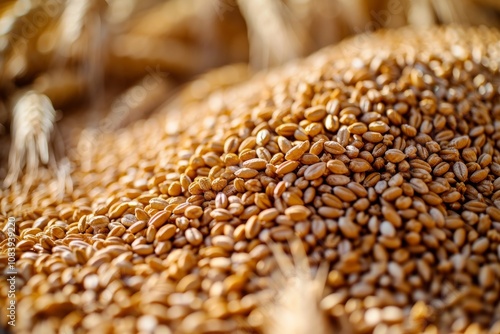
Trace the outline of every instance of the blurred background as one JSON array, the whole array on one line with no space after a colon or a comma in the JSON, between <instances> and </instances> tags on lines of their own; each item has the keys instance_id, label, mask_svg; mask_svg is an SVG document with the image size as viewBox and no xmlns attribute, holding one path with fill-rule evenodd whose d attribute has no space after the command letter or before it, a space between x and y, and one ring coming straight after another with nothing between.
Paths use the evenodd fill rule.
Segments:
<instances>
[{"instance_id":1,"label":"blurred background","mask_svg":"<svg viewBox=\"0 0 500 334\"><path fill-rule=\"evenodd\" d=\"M23 168L47 164L54 150L54 141L67 147L82 145L82 133L91 139L103 133L116 131L160 109L174 98L186 101L201 99L211 91L246 79L255 72L279 65L291 59L307 55L324 46L335 43L348 36L385 28L393 28L407 25L426 26L437 24L459 24L496 26L500 25L500 1L494 0L163 0L0 0L0 179L7 177L7 185L15 183Z\"/></svg>"}]
</instances>

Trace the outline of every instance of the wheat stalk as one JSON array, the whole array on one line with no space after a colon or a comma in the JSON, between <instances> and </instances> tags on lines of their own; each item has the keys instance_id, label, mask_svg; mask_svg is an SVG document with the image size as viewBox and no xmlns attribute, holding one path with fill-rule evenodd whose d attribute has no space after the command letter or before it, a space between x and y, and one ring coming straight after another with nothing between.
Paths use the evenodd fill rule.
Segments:
<instances>
[{"instance_id":1,"label":"wheat stalk","mask_svg":"<svg viewBox=\"0 0 500 334\"><path fill-rule=\"evenodd\" d=\"M324 290L328 268L325 263L318 268L314 277L311 270L301 241L295 239L290 242L292 260L284 253L281 247L276 244L271 244L270 246L279 268L272 274L272 279L274 294L273 302L262 307L262 312L264 316L264 333L271 334L289 333L300 334L309 334L313 332L319 334L333 333L332 327L323 311L320 307L320 303Z\"/></svg>"},{"instance_id":2,"label":"wheat stalk","mask_svg":"<svg viewBox=\"0 0 500 334\"><path fill-rule=\"evenodd\" d=\"M59 32L60 40L58 44L58 54L55 55L55 60L58 61L58 56L62 56L65 61L72 61L77 64L76 73L85 79L86 92L88 92L91 104L88 113L89 126L96 126L102 108L104 93L104 75L105 71L104 56L107 51L107 43L106 39L107 33L107 27L106 20L103 19L106 2L101 0L90 0L86 1L74 0L66 0L66 6L61 16L59 24Z\"/></svg>"},{"instance_id":3,"label":"wheat stalk","mask_svg":"<svg viewBox=\"0 0 500 334\"><path fill-rule=\"evenodd\" d=\"M436 14L441 23L448 24L452 23L465 24L486 24L492 26L498 23L497 19L486 10L475 4L469 0L431 0Z\"/></svg>"},{"instance_id":4,"label":"wheat stalk","mask_svg":"<svg viewBox=\"0 0 500 334\"><path fill-rule=\"evenodd\" d=\"M290 12L286 7L281 0L238 0L238 5L247 25L250 48L250 61L255 68L265 68L278 65L304 54L306 47L306 39L298 26L299 22L294 20Z\"/></svg>"},{"instance_id":5,"label":"wheat stalk","mask_svg":"<svg viewBox=\"0 0 500 334\"><path fill-rule=\"evenodd\" d=\"M65 8L61 16L60 23L60 29L59 52L66 57L70 57L72 54L73 48L82 35L85 27L85 23L92 7L92 1L67 0Z\"/></svg>"},{"instance_id":6,"label":"wheat stalk","mask_svg":"<svg viewBox=\"0 0 500 334\"><path fill-rule=\"evenodd\" d=\"M436 23L432 5L430 0L415 0L408 3L409 7L407 15L407 19L410 24L416 26L425 27L433 25Z\"/></svg>"}]
</instances>

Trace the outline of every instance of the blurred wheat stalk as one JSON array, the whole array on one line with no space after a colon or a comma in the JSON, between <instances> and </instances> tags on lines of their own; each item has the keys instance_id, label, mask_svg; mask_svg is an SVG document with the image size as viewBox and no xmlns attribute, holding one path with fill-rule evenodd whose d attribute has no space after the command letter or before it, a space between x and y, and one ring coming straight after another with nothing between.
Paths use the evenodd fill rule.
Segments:
<instances>
[{"instance_id":1,"label":"blurred wheat stalk","mask_svg":"<svg viewBox=\"0 0 500 334\"><path fill-rule=\"evenodd\" d=\"M68 170L54 162L51 144L58 119L64 143L75 146L79 136L74 134L75 128L90 128L99 131L113 131L147 115L165 101L177 87L211 68L239 62L250 62L253 69L263 69L309 53L323 46L334 43L349 35L381 28L408 25L422 26L451 23L498 26L500 22L500 2L492 0L175 0L8 0L0 2L0 135L2 139L0 158L0 179L7 177L6 186L20 183L31 185L42 175L54 176L54 170L64 186L70 183L61 178L61 169L68 176ZM188 98L200 98L200 87L219 87L238 80L244 71L226 69L220 73L207 75ZM46 174L37 172L50 161L53 168ZM54 110L63 111L57 115Z\"/></svg>"}]
</instances>

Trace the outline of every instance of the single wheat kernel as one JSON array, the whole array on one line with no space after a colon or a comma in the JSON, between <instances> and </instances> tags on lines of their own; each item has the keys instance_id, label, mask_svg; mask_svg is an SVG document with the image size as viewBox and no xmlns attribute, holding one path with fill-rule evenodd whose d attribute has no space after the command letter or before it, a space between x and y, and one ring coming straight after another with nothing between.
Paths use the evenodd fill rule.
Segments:
<instances>
[{"instance_id":1,"label":"single wheat kernel","mask_svg":"<svg viewBox=\"0 0 500 334\"><path fill-rule=\"evenodd\" d=\"M296 206L292 206L286 209L285 212L286 216L295 221L305 220L310 214L310 212L306 207L297 205Z\"/></svg>"},{"instance_id":2,"label":"single wheat kernel","mask_svg":"<svg viewBox=\"0 0 500 334\"><path fill-rule=\"evenodd\" d=\"M325 142L324 143L324 150L328 152L329 153L336 155L341 154L345 152L345 148L339 143L334 141L327 141Z\"/></svg>"},{"instance_id":3,"label":"single wheat kernel","mask_svg":"<svg viewBox=\"0 0 500 334\"><path fill-rule=\"evenodd\" d=\"M170 217L171 216L171 212L169 211L159 211L149 219L148 225L152 225L156 227L157 229L161 227Z\"/></svg>"},{"instance_id":4,"label":"single wheat kernel","mask_svg":"<svg viewBox=\"0 0 500 334\"><path fill-rule=\"evenodd\" d=\"M318 163L310 166L305 170L304 175L304 176L306 180L313 180L317 179L323 175L326 169L326 165L323 161Z\"/></svg>"}]
</instances>

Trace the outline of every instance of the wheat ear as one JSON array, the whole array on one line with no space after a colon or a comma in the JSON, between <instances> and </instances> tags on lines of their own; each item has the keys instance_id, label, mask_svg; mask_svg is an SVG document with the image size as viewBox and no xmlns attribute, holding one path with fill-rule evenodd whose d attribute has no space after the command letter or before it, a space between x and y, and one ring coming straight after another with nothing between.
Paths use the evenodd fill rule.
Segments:
<instances>
[{"instance_id":1,"label":"wheat ear","mask_svg":"<svg viewBox=\"0 0 500 334\"><path fill-rule=\"evenodd\" d=\"M51 156L50 143L56 117L56 113L49 98L34 91L28 91L20 97L14 107L11 127L12 137L12 142L9 155L8 172L4 185L8 187L14 183L18 182L24 168L28 183L28 188L36 178L40 164L48 164Z\"/></svg>"}]
</instances>

